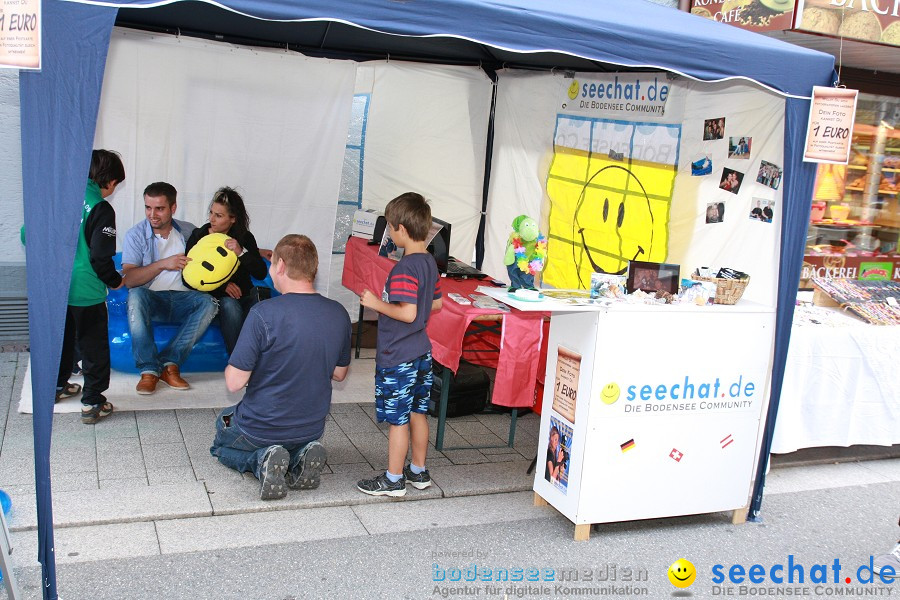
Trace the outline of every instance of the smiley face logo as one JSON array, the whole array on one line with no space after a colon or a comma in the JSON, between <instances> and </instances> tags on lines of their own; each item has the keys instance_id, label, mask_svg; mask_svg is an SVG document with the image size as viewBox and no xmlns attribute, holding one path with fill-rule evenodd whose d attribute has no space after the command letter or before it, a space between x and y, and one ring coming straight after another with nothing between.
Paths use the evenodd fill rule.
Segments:
<instances>
[{"instance_id":1,"label":"smiley face logo","mask_svg":"<svg viewBox=\"0 0 900 600\"><path fill-rule=\"evenodd\" d=\"M614 382L610 382L601 389L601 399L605 404L610 405L616 402L620 395L620 388L618 384Z\"/></svg>"},{"instance_id":2,"label":"smiley face logo","mask_svg":"<svg viewBox=\"0 0 900 600\"><path fill-rule=\"evenodd\" d=\"M696 570L693 564L684 558L680 558L671 564L667 572L668 578L672 585L679 588L685 588L690 586L694 581L696 577Z\"/></svg>"},{"instance_id":3,"label":"smiley face logo","mask_svg":"<svg viewBox=\"0 0 900 600\"><path fill-rule=\"evenodd\" d=\"M654 245L654 215L648 194L642 183L630 169L616 165L610 165L599 170L584 184L576 207L573 222L573 239L580 239L582 257L587 259L593 272L623 274L627 271L629 261L649 255ZM581 280L581 268L577 271ZM576 262L581 263L581 256Z\"/></svg>"},{"instance_id":4,"label":"smiley face logo","mask_svg":"<svg viewBox=\"0 0 900 600\"><path fill-rule=\"evenodd\" d=\"M580 85L577 80L573 79L572 83L567 90L568 96L572 101L577 97Z\"/></svg>"}]
</instances>

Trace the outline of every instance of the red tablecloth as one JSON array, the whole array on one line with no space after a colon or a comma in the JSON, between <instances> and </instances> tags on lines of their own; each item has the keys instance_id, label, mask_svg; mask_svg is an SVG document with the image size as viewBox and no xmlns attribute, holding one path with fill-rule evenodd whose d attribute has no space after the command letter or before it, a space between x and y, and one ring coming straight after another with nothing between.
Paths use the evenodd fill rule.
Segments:
<instances>
[{"instance_id":1,"label":"red tablecloth","mask_svg":"<svg viewBox=\"0 0 900 600\"><path fill-rule=\"evenodd\" d=\"M508 313L460 305L446 297L448 293L455 292L468 297L483 282L471 279L467 280L443 278L441 284L444 299L442 310L432 313L426 329L433 346L433 358L456 373L462 355L472 362L497 368L492 401L495 405L519 408L531 408L534 402L535 382L543 375L545 356L540 352L544 334L543 313L523 312L513 309ZM378 246L369 246L364 239L352 237L347 242L342 281L343 286L358 294L367 288L378 294L382 291L388 274L395 263L390 259L377 255ZM470 327L472 322L489 315L502 315L500 336ZM490 325L489 321L479 320L478 324ZM490 349L499 350L499 353L483 352Z\"/></svg>"}]
</instances>

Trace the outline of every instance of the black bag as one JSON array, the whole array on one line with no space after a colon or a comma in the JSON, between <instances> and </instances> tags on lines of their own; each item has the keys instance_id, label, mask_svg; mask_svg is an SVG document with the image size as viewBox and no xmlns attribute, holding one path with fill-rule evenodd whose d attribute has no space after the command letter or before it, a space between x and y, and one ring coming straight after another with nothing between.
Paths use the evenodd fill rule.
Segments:
<instances>
[{"instance_id":1,"label":"black bag","mask_svg":"<svg viewBox=\"0 0 900 600\"><path fill-rule=\"evenodd\" d=\"M451 376L447 409L447 417L463 416L481 412L489 401L491 389L490 379L484 369L461 359L456 375ZM433 382L428 412L432 417L438 417L444 367L435 361L433 367Z\"/></svg>"}]
</instances>

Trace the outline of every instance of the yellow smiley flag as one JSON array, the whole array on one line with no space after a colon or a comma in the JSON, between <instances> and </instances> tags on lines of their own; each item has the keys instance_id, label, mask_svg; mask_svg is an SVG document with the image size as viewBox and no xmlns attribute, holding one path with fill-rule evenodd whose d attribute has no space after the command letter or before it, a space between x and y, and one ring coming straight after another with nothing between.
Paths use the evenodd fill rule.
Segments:
<instances>
[{"instance_id":1,"label":"yellow smiley flag","mask_svg":"<svg viewBox=\"0 0 900 600\"><path fill-rule=\"evenodd\" d=\"M681 129L680 125L630 122L587 117L558 115L554 154L548 177L547 190L550 200L548 220L548 257L542 280L555 287L566 289L589 287L592 272L625 274L630 259L664 263L668 253L669 215L676 172Z\"/></svg>"}]
</instances>

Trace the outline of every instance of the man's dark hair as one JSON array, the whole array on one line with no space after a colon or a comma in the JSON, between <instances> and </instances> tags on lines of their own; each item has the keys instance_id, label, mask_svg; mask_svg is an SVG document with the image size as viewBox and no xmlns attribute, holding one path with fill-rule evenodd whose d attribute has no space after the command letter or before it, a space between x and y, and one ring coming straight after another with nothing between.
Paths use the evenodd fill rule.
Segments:
<instances>
[{"instance_id":1,"label":"man's dark hair","mask_svg":"<svg viewBox=\"0 0 900 600\"><path fill-rule=\"evenodd\" d=\"M125 180L125 170L119 154L113 151L101 149L95 149L92 153L89 177L92 180L101 188L106 188L111 182L120 183Z\"/></svg>"},{"instance_id":2,"label":"man's dark hair","mask_svg":"<svg viewBox=\"0 0 900 600\"><path fill-rule=\"evenodd\" d=\"M313 282L317 274L318 262L318 256L316 246L307 236L298 234L288 234L277 243L273 251L272 263L276 264L278 259L284 260L287 276L293 280L305 280Z\"/></svg>"},{"instance_id":3,"label":"man's dark hair","mask_svg":"<svg viewBox=\"0 0 900 600\"><path fill-rule=\"evenodd\" d=\"M144 196L155 197L165 196L170 208L176 203L177 192L174 186L165 182L155 182L146 187L143 193Z\"/></svg>"},{"instance_id":4,"label":"man's dark hair","mask_svg":"<svg viewBox=\"0 0 900 600\"><path fill-rule=\"evenodd\" d=\"M385 207L385 217L387 221L394 229L398 229L400 225L404 226L412 241L425 241L432 224L431 209L422 195L414 192L407 192L391 200Z\"/></svg>"}]
</instances>

